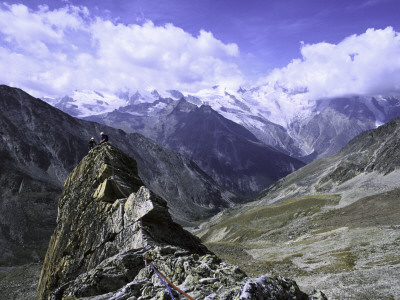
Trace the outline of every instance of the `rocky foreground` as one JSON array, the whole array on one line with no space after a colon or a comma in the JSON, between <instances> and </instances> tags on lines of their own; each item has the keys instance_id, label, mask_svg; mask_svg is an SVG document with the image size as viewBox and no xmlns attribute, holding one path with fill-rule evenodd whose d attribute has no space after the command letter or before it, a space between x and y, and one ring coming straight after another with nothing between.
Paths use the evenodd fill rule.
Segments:
<instances>
[{"instance_id":1,"label":"rocky foreground","mask_svg":"<svg viewBox=\"0 0 400 300\"><path fill-rule=\"evenodd\" d=\"M199 240L173 221L168 211L166 202L146 188L138 176L135 161L113 146L106 144L93 149L72 172L66 182L60 199L56 230L52 236L39 281L37 299L162 299L191 297L195 299L327 299L321 292L313 291L312 295L308 295L301 291L294 281L278 276L264 275L256 279L251 279L238 267L225 263L206 248ZM177 289L170 284L168 288L161 281L164 275L164 282L170 281Z\"/></svg>"}]
</instances>

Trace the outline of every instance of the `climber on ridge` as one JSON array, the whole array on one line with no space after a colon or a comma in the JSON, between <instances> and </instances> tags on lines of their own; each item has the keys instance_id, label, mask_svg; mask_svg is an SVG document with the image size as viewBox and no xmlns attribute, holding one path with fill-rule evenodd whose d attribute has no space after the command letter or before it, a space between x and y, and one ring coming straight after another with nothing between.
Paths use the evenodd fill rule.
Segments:
<instances>
[{"instance_id":1,"label":"climber on ridge","mask_svg":"<svg viewBox=\"0 0 400 300\"><path fill-rule=\"evenodd\" d=\"M95 141L93 137L89 140L89 150L93 149L97 144Z\"/></svg>"},{"instance_id":2,"label":"climber on ridge","mask_svg":"<svg viewBox=\"0 0 400 300\"><path fill-rule=\"evenodd\" d=\"M100 140L99 145L103 143L108 142L108 135L107 135L103 132L100 133L101 137Z\"/></svg>"}]
</instances>

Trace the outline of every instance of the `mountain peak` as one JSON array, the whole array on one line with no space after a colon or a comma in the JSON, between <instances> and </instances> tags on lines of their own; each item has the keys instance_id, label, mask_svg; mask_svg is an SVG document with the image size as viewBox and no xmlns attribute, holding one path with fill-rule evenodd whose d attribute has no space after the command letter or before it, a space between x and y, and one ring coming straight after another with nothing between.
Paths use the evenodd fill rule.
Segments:
<instances>
[{"instance_id":1,"label":"mountain peak","mask_svg":"<svg viewBox=\"0 0 400 300\"><path fill-rule=\"evenodd\" d=\"M184 95L182 94L183 93L177 90L168 90L165 92L168 92L173 98L180 99L184 97Z\"/></svg>"},{"instance_id":2,"label":"mountain peak","mask_svg":"<svg viewBox=\"0 0 400 300\"><path fill-rule=\"evenodd\" d=\"M238 93L244 94L247 90L241 87L237 90L237 94Z\"/></svg>"},{"instance_id":3,"label":"mountain peak","mask_svg":"<svg viewBox=\"0 0 400 300\"><path fill-rule=\"evenodd\" d=\"M161 97L159 93L155 88L151 93L152 96L156 99L160 98Z\"/></svg>"},{"instance_id":4,"label":"mountain peak","mask_svg":"<svg viewBox=\"0 0 400 300\"><path fill-rule=\"evenodd\" d=\"M200 106L200 110L204 112L210 113L214 111L211 106L207 104L204 104Z\"/></svg>"}]
</instances>

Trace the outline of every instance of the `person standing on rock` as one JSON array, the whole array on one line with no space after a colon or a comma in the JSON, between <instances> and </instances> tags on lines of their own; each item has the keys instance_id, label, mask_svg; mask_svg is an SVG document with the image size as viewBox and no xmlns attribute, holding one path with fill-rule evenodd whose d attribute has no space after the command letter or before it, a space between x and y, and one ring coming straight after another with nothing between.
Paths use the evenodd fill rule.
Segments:
<instances>
[{"instance_id":1,"label":"person standing on rock","mask_svg":"<svg viewBox=\"0 0 400 300\"><path fill-rule=\"evenodd\" d=\"M92 137L89 141L89 150L93 149L97 144L94 139L94 137Z\"/></svg>"},{"instance_id":2,"label":"person standing on rock","mask_svg":"<svg viewBox=\"0 0 400 300\"><path fill-rule=\"evenodd\" d=\"M99 145L103 143L108 142L108 135L107 135L103 132L100 133L101 137L100 140Z\"/></svg>"}]
</instances>

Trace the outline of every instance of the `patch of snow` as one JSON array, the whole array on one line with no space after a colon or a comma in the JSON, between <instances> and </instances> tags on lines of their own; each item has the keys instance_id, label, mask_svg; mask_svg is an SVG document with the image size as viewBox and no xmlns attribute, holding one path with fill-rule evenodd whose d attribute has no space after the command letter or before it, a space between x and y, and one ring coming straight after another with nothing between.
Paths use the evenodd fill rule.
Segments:
<instances>
[{"instance_id":1,"label":"patch of snow","mask_svg":"<svg viewBox=\"0 0 400 300\"><path fill-rule=\"evenodd\" d=\"M153 106L148 109L148 113L153 113L159 111L160 111L166 107L168 105L165 103L161 102Z\"/></svg>"}]
</instances>

